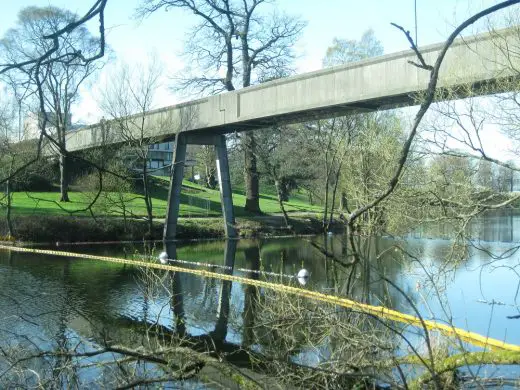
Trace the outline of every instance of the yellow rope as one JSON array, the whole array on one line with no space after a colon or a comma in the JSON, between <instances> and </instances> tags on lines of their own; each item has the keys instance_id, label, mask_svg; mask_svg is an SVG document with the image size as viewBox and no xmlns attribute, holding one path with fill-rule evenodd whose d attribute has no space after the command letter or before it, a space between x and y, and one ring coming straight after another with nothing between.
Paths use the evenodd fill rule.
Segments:
<instances>
[{"instance_id":1,"label":"yellow rope","mask_svg":"<svg viewBox=\"0 0 520 390\"><path fill-rule=\"evenodd\" d=\"M177 266L160 264L160 263L132 260L103 256L61 251L28 248L0 245L0 249L29 253L88 259L159 269L170 271L187 273L204 277L230 281L274 290L340 306L357 310L367 314L419 327L425 327L431 330L437 330L446 335L457 337L474 345L481 347L520 352L520 345L509 344L502 341L448 325L429 320L421 320L420 318L381 306L375 306L361 303L348 299L290 286L226 274L222 274L199 269L189 269Z\"/></svg>"}]
</instances>

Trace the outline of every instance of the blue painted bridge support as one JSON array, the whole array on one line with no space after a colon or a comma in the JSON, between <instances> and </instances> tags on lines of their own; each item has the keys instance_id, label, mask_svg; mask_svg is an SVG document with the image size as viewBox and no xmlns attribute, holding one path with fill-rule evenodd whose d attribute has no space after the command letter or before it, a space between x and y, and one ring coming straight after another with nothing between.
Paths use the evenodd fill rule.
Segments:
<instances>
[{"instance_id":1,"label":"blue painted bridge support","mask_svg":"<svg viewBox=\"0 0 520 390\"><path fill-rule=\"evenodd\" d=\"M232 193L229 168L226 140L224 135L190 135L181 133L176 136L172 162L171 178L168 197L166 218L164 228L163 239L167 241L175 239L176 237L182 185L186 156L186 149L188 144L207 145L214 145L217 157L216 162L224 223L225 235L229 238L235 238L237 234L235 226L235 219L233 207Z\"/></svg>"}]
</instances>

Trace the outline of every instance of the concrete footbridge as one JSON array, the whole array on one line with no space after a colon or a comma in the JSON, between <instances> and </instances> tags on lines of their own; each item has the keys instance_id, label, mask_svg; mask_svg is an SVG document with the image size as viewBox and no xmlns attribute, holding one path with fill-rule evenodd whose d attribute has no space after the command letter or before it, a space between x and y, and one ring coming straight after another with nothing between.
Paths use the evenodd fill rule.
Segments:
<instances>
[{"instance_id":1,"label":"concrete footbridge","mask_svg":"<svg viewBox=\"0 0 520 390\"><path fill-rule=\"evenodd\" d=\"M183 132L194 134L217 135L263 128L282 123L299 122L342 115L354 111L379 110L417 104L418 94L426 89L431 72L412 65L410 61L418 62L415 53L408 50L273 81L180 104L169 106L146 113L144 137L152 139L173 139L176 133ZM513 75L520 64L520 58L512 58L510 53L517 53L520 46L520 33L507 29L456 40L447 53L441 69L438 86L457 89L459 99L465 96L470 90L474 93L489 93L481 87ZM67 150L72 151L87 149L110 143L122 143L129 138L118 133L116 126L110 126L112 121L106 121L71 132L67 138ZM433 65L443 43L420 48L426 63ZM126 121L132 126L132 117L127 117Z\"/></svg>"},{"instance_id":2,"label":"concrete footbridge","mask_svg":"<svg viewBox=\"0 0 520 390\"><path fill-rule=\"evenodd\" d=\"M328 118L355 112L381 110L418 104L421 94L426 89L431 73L410 63L418 60L413 50L408 50L273 81L235 91L212 96L147 112L142 123L143 115L121 118L126 122L125 131L136 134L123 134L118 131L117 120L105 121L74 131L67 135L66 146L68 151L76 151L110 145L121 144L130 139L148 138L152 143L176 139L167 217L165 224L165 239L175 238L181 188L187 144L215 145L217 153L217 167L222 198L222 204L227 236L235 236L234 221L225 134L265 128L276 124L302 122L307 120ZM488 94L503 90L502 81L518 76L520 56L513 54L520 52L520 34L515 29L506 29L456 40L446 54L439 76L438 89L453 92L439 97L446 99L462 98L472 94ZM440 43L420 48L426 63L433 65L444 44Z\"/></svg>"}]
</instances>

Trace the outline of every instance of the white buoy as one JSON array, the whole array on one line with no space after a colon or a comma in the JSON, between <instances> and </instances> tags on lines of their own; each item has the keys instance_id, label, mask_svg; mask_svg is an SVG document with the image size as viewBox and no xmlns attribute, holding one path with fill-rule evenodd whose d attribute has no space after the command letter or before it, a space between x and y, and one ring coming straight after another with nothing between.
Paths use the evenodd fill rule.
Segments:
<instances>
[{"instance_id":1,"label":"white buoy","mask_svg":"<svg viewBox=\"0 0 520 390\"><path fill-rule=\"evenodd\" d=\"M309 273L306 269L302 269L298 272L297 277L297 279L300 284L302 285L306 285L309 279L310 274Z\"/></svg>"},{"instance_id":2,"label":"white buoy","mask_svg":"<svg viewBox=\"0 0 520 390\"><path fill-rule=\"evenodd\" d=\"M164 252L164 251L159 254L159 262L162 264L168 264L168 256L167 252Z\"/></svg>"}]
</instances>

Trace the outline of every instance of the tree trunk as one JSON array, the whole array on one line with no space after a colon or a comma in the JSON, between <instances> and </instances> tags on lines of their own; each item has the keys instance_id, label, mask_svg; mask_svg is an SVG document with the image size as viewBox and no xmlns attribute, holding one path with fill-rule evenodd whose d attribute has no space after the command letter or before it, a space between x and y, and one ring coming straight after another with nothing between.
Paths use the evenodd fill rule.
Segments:
<instances>
[{"instance_id":1,"label":"tree trunk","mask_svg":"<svg viewBox=\"0 0 520 390\"><path fill-rule=\"evenodd\" d=\"M20 99L18 102L18 141L20 142L22 139L22 128L23 130L22 121L22 102Z\"/></svg>"},{"instance_id":2,"label":"tree trunk","mask_svg":"<svg viewBox=\"0 0 520 390\"><path fill-rule=\"evenodd\" d=\"M308 201L310 205L314 205L314 200L313 195L311 190L308 190Z\"/></svg>"},{"instance_id":3,"label":"tree trunk","mask_svg":"<svg viewBox=\"0 0 520 390\"><path fill-rule=\"evenodd\" d=\"M128 230L128 229L127 210L125 200L123 199L121 199L122 213L123 215L124 231L127 232ZM123 196L122 192L121 194L120 192L120 197L122 198Z\"/></svg>"},{"instance_id":4,"label":"tree trunk","mask_svg":"<svg viewBox=\"0 0 520 390\"><path fill-rule=\"evenodd\" d=\"M148 239L152 239L153 231L153 209L150 191L149 184L149 179L147 171L146 160L145 158L143 165L143 178L142 176L143 186L144 197L146 208L147 213L148 233Z\"/></svg>"},{"instance_id":5,"label":"tree trunk","mask_svg":"<svg viewBox=\"0 0 520 390\"><path fill-rule=\"evenodd\" d=\"M281 184L279 180L275 180L275 185L278 197L279 204L283 215L286 227L289 228L290 226L290 221L287 213L284 206L284 198L283 189Z\"/></svg>"},{"instance_id":6,"label":"tree trunk","mask_svg":"<svg viewBox=\"0 0 520 390\"><path fill-rule=\"evenodd\" d=\"M336 177L336 179L333 190L330 208L329 220L327 226L327 230L329 230L333 223L334 219L334 213L336 197L337 192L337 188L339 180L339 168Z\"/></svg>"},{"instance_id":7,"label":"tree trunk","mask_svg":"<svg viewBox=\"0 0 520 390\"><path fill-rule=\"evenodd\" d=\"M215 169L211 167L206 166L206 187L210 189L215 189L218 182L217 181L215 174Z\"/></svg>"},{"instance_id":8,"label":"tree trunk","mask_svg":"<svg viewBox=\"0 0 520 390\"><path fill-rule=\"evenodd\" d=\"M7 206L6 216L7 226L7 234L9 239L14 236L13 225L12 227L11 210L12 199L11 188L11 180L8 179L6 182L6 186Z\"/></svg>"},{"instance_id":9,"label":"tree trunk","mask_svg":"<svg viewBox=\"0 0 520 390\"><path fill-rule=\"evenodd\" d=\"M257 168L256 153L256 141L253 134L250 131L244 134L244 169L245 179L246 199L245 210L249 212L257 214L261 213L259 202L259 178Z\"/></svg>"},{"instance_id":10,"label":"tree trunk","mask_svg":"<svg viewBox=\"0 0 520 390\"><path fill-rule=\"evenodd\" d=\"M333 222L333 218L335 205L337 191L340 178L340 175L343 162L343 159L339 162L339 166L336 172L335 177L335 181L332 196L331 205L331 209L329 218L329 222L327 227L327 231L329 229Z\"/></svg>"},{"instance_id":11,"label":"tree trunk","mask_svg":"<svg viewBox=\"0 0 520 390\"><path fill-rule=\"evenodd\" d=\"M346 193L342 191L341 194L340 199L340 203L339 207L341 211L342 212L347 211L348 213L348 201Z\"/></svg>"},{"instance_id":12,"label":"tree trunk","mask_svg":"<svg viewBox=\"0 0 520 390\"><path fill-rule=\"evenodd\" d=\"M64 154L60 154L59 164L60 166L60 195L61 193L60 201L63 202L69 202L68 189L68 173L67 160L65 155Z\"/></svg>"},{"instance_id":13,"label":"tree trunk","mask_svg":"<svg viewBox=\"0 0 520 390\"><path fill-rule=\"evenodd\" d=\"M325 201L323 213L322 224L322 228L326 231L328 227L327 224L328 208L329 194L329 190L330 174L327 168L327 172L326 174L324 188L325 186L325 194L324 201Z\"/></svg>"}]
</instances>

